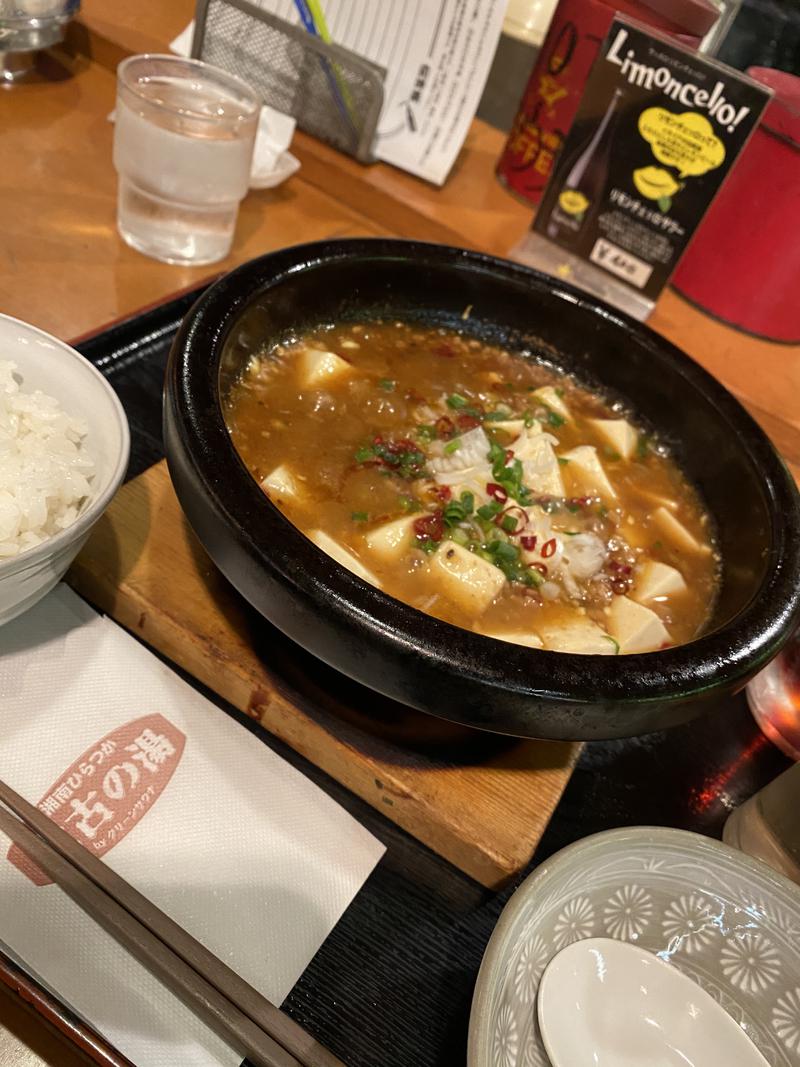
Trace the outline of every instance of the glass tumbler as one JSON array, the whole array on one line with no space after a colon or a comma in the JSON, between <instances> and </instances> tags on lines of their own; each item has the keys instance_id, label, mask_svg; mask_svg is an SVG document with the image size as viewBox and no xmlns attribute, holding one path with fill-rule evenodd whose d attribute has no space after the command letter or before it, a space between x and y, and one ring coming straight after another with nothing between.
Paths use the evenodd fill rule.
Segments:
<instances>
[{"instance_id":1,"label":"glass tumbler","mask_svg":"<svg viewBox=\"0 0 800 1067\"><path fill-rule=\"evenodd\" d=\"M726 843L762 860L791 879L800 883L800 765L795 765L767 785L732 813L724 825L723 838Z\"/></svg>"},{"instance_id":2,"label":"glass tumbler","mask_svg":"<svg viewBox=\"0 0 800 1067\"><path fill-rule=\"evenodd\" d=\"M242 80L201 61L166 55L141 55L128 58L118 66L113 162L118 174L118 229L125 242L142 253L168 263L195 265L213 263L230 251L240 202L247 192L260 106L259 98Z\"/></svg>"},{"instance_id":3,"label":"glass tumbler","mask_svg":"<svg viewBox=\"0 0 800 1067\"><path fill-rule=\"evenodd\" d=\"M800 761L800 632L797 632L778 656L749 683L746 690L746 697L752 714L763 733L792 760Z\"/></svg>"}]
</instances>

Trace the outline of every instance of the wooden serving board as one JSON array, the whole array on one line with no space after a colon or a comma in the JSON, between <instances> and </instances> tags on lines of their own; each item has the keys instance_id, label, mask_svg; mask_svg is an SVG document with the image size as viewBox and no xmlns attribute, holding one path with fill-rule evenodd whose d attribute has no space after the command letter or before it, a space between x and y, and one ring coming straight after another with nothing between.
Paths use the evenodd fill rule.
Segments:
<instances>
[{"instance_id":1,"label":"wooden serving board","mask_svg":"<svg viewBox=\"0 0 800 1067\"><path fill-rule=\"evenodd\" d=\"M264 727L486 887L498 888L527 864L569 778L581 746L576 743L512 741L470 731L454 741L452 727L425 715L425 725L441 732L438 743L434 735L424 751L407 739L419 731L421 715L348 679L305 652L257 615L216 569L187 524L162 461L123 487L72 567L68 579L76 591L236 707L259 720Z\"/></svg>"}]
</instances>

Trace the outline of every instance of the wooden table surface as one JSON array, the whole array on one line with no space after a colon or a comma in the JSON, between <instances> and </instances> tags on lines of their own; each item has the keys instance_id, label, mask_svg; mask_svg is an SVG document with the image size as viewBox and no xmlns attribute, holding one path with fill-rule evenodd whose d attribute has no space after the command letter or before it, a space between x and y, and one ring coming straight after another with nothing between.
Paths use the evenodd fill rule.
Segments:
<instances>
[{"instance_id":1,"label":"wooden table surface","mask_svg":"<svg viewBox=\"0 0 800 1067\"><path fill-rule=\"evenodd\" d=\"M70 28L68 48L45 55L36 77L27 83L0 91L0 123L3 163L0 182L0 311L29 321L69 340L208 278L209 269L162 265L127 248L115 229L116 177L111 163L112 127L107 118L114 105L116 63L128 53L167 50L168 43L191 19L192 0L142 0L132 5L118 5L109 0L83 0L81 20ZM380 163L366 168L298 132L291 148L303 163L299 174L276 190L250 193L243 203L231 256L212 269L221 272L250 257L290 244L338 236L393 235L445 242L505 255L530 225L531 211L504 191L492 173L505 136L476 120L448 183L440 189ZM774 440L796 476L800 479L800 346L775 345L747 337L712 320L668 289L648 322L718 376L745 404ZM0 994L0 1063L23 1067L46 1063L66 1067L80 1061Z\"/></svg>"}]
</instances>

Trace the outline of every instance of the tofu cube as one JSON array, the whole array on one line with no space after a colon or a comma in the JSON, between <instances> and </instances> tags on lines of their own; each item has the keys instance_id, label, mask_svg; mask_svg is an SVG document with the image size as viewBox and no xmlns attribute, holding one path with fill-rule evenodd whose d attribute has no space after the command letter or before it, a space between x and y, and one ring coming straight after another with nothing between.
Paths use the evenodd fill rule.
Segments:
<instances>
[{"instance_id":1,"label":"tofu cube","mask_svg":"<svg viewBox=\"0 0 800 1067\"><path fill-rule=\"evenodd\" d=\"M624 459L628 460L634 455L638 442L638 431L625 419L592 419L588 421L605 444L615 451Z\"/></svg>"},{"instance_id":2,"label":"tofu cube","mask_svg":"<svg viewBox=\"0 0 800 1067\"><path fill-rule=\"evenodd\" d=\"M586 616L576 615L559 622L545 622L538 625L545 649L576 654L605 655L615 655L618 650L615 641L598 625Z\"/></svg>"},{"instance_id":3,"label":"tofu cube","mask_svg":"<svg viewBox=\"0 0 800 1067\"><path fill-rule=\"evenodd\" d=\"M637 485L632 487L637 496L649 504L654 507L659 506L664 507L671 511L676 511L679 507L678 502L674 499Z\"/></svg>"},{"instance_id":4,"label":"tofu cube","mask_svg":"<svg viewBox=\"0 0 800 1067\"><path fill-rule=\"evenodd\" d=\"M572 417L568 407L553 386L545 386L535 390L532 394L536 398L549 409L559 415L567 421L572 421Z\"/></svg>"},{"instance_id":5,"label":"tofu cube","mask_svg":"<svg viewBox=\"0 0 800 1067\"><path fill-rule=\"evenodd\" d=\"M261 480L261 486L272 500L278 503L286 499L297 499L301 492L299 482L293 473L285 465L281 464Z\"/></svg>"},{"instance_id":6,"label":"tofu cube","mask_svg":"<svg viewBox=\"0 0 800 1067\"><path fill-rule=\"evenodd\" d=\"M355 555L322 530L315 530L308 533L309 539L323 551L338 563L363 580L380 589L380 583L377 577L360 562Z\"/></svg>"},{"instance_id":7,"label":"tofu cube","mask_svg":"<svg viewBox=\"0 0 800 1067\"><path fill-rule=\"evenodd\" d=\"M478 615L484 612L507 583L504 574L491 563L470 552L462 546L448 541L441 546L430 561L430 572L436 579L443 594L470 613Z\"/></svg>"},{"instance_id":8,"label":"tofu cube","mask_svg":"<svg viewBox=\"0 0 800 1067\"><path fill-rule=\"evenodd\" d=\"M596 494L606 500L617 500L617 494L610 482L593 446L579 446L562 454L561 458L567 461L563 468L565 480L576 495L585 493Z\"/></svg>"},{"instance_id":9,"label":"tofu cube","mask_svg":"<svg viewBox=\"0 0 800 1067\"><path fill-rule=\"evenodd\" d=\"M531 648L540 649L543 647L543 642L535 633L531 632L511 631L507 630L497 631L481 630L480 633L484 636L490 637L494 639L511 643Z\"/></svg>"},{"instance_id":10,"label":"tofu cube","mask_svg":"<svg viewBox=\"0 0 800 1067\"><path fill-rule=\"evenodd\" d=\"M660 618L650 609L624 596L617 596L613 600L607 617L609 632L618 643L620 653L641 653L658 649L671 641L670 635Z\"/></svg>"},{"instance_id":11,"label":"tofu cube","mask_svg":"<svg viewBox=\"0 0 800 1067\"><path fill-rule=\"evenodd\" d=\"M687 591L687 585L680 571L674 567L655 561L646 561L637 569L634 587L630 595L637 602L645 604L650 601L682 593Z\"/></svg>"},{"instance_id":12,"label":"tofu cube","mask_svg":"<svg viewBox=\"0 0 800 1067\"><path fill-rule=\"evenodd\" d=\"M680 550L691 553L703 555L710 555L712 550L709 544L698 541L690 531L668 510L664 507L658 507L652 514L652 522L667 541Z\"/></svg>"},{"instance_id":13,"label":"tofu cube","mask_svg":"<svg viewBox=\"0 0 800 1067\"><path fill-rule=\"evenodd\" d=\"M411 515L384 524L366 532L365 537L365 543L370 552L387 563L399 560L412 544L413 536L413 524L421 516L417 515Z\"/></svg>"},{"instance_id":14,"label":"tofu cube","mask_svg":"<svg viewBox=\"0 0 800 1067\"><path fill-rule=\"evenodd\" d=\"M305 388L319 388L324 387L348 375L352 374L354 369L351 364L334 353L306 347L301 353L298 358L301 386Z\"/></svg>"}]
</instances>

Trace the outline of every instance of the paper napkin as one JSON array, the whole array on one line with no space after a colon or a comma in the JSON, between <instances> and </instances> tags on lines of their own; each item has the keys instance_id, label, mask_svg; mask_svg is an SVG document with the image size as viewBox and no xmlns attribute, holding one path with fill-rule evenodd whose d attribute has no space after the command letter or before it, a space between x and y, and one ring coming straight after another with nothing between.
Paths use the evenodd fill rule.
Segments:
<instances>
[{"instance_id":1,"label":"paper napkin","mask_svg":"<svg viewBox=\"0 0 800 1067\"><path fill-rule=\"evenodd\" d=\"M63 584L26 614L0 629L0 777L81 841L277 1005L281 1003L380 858L384 848L330 798L245 729L193 689L114 623L97 615ZM139 1067L235 1067L241 1056L212 1033L0 834L0 941Z\"/></svg>"}]
</instances>

